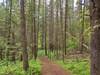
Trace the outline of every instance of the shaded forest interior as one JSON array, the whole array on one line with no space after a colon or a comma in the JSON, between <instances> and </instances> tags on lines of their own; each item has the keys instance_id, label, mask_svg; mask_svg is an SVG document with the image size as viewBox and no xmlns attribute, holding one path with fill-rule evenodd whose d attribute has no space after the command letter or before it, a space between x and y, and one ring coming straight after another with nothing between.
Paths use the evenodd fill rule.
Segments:
<instances>
[{"instance_id":1,"label":"shaded forest interior","mask_svg":"<svg viewBox=\"0 0 100 75\"><path fill-rule=\"evenodd\" d=\"M43 62L39 59L43 58L47 58L55 62L61 66L65 69L69 70L74 75L100 75L100 27L99 29L100 21L100 1L98 0L0 0L0 70L0 75L41 75L41 64ZM91 59L90 61L90 57L91 55Z\"/></svg>"}]
</instances>

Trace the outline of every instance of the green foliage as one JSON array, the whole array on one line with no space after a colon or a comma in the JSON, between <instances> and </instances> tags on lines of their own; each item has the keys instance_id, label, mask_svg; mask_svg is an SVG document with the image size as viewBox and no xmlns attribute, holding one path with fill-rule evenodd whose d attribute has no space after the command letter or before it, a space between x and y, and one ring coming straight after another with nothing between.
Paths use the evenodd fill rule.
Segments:
<instances>
[{"instance_id":1,"label":"green foliage","mask_svg":"<svg viewBox=\"0 0 100 75\"><path fill-rule=\"evenodd\" d=\"M56 56L55 55L54 52L48 50L48 57L52 59ZM45 50L39 50L38 52L38 56L41 57L41 56L45 56Z\"/></svg>"},{"instance_id":2,"label":"green foliage","mask_svg":"<svg viewBox=\"0 0 100 75\"><path fill-rule=\"evenodd\" d=\"M5 48L6 44L5 39L2 37L0 37L0 48L3 49Z\"/></svg>"},{"instance_id":3,"label":"green foliage","mask_svg":"<svg viewBox=\"0 0 100 75\"><path fill-rule=\"evenodd\" d=\"M38 56L41 56L39 57L44 56L45 56L45 51L43 50L38 50Z\"/></svg>"},{"instance_id":4,"label":"green foliage","mask_svg":"<svg viewBox=\"0 0 100 75\"><path fill-rule=\"evenodd\" d=\"M68 50L74 49L77 48L78 44L76 40L71 38L68 40Z\"/></svg>"},{"instance_id":5,"label":"green foliage","mask_svg":"<svg viewBox=\"0 0 100 75\"><path fill-rule=\"evenodd\" d=\"M30 69L34 74L35 75L40 75L41 67L39 60L38 62L37 62L33 60L31 60L30 63Z\"/></svg>"},{"instance_id":6,"label":"green foliage","mask_svg":"<svg viewBox=\"0 0 100 75\"><path fill-rule=\"evenodd\" d=\"M0 75L32 75L32 74L36 75L40 75L41 67L40 63L33 60L32 59L29 63L30 68L29 68L28 72L25 72L22 67L22 62L18 62L14 63L9 62L4 64L0 65ZM8 63L8 67L7 65ZM3 62L2 61L2 63L3 63Z\"/></svg>"},{"instance_id":7,"label":"green foliage","mask_svg":"<svg viewBox=\"0 0 100 75\"><path fill-rule=\"evenodd\" d=\"M89 68L90 64L89 66L89 61L83 60L70 60L65 63L61 62L63 61L58 61L58 63L64 67L66 69L70 70L71 71L73 75L90 75L90 66Z\"/></svg>"}]
</instances>

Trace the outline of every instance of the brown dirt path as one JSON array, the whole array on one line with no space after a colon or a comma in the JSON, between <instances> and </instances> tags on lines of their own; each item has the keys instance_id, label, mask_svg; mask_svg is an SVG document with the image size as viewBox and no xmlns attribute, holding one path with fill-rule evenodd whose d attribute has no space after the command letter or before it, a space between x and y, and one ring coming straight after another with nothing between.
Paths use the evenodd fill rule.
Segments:
<instances>
[{"instance_id":1,"label":"brown dirt path","mask_svg":"<svg viewBox=\"0 0 100 75\"><path fill-rule=\"evenodd\" d=\"M42 63L42 75L71 75L71 74L58 65L54 63L47 59L49 58L45 57L40 59Z\"/></svg>"}]
</instances>

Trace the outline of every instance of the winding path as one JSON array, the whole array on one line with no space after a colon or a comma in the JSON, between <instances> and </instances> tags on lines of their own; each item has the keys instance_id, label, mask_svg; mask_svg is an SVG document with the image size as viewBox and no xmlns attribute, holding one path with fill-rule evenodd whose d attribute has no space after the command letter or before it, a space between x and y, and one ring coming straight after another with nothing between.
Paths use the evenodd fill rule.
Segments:
<instances>
[{"instance_id":1,"label":"winding path","mask_svg":"<svg viewBox=\"0 0 100 75\"><path fill-rule=\"evenodd\" d=\"M47 59L49 58L45 57L40 59L42 63L42 75L71 75L71 74L58 65Z\"/></svg>"}]
</instances>

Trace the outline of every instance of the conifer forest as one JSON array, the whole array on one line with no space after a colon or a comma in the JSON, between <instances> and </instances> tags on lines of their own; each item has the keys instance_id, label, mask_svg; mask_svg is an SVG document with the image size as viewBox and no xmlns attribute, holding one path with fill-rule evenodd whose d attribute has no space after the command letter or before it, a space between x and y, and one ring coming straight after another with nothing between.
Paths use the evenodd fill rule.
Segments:
<instances>
[{"instance_id":1,"label":"conifer forest","mask_svg":"<svg viewBox=\"0 0 100 75\"><path fill-rule=\"evenodd\" d=\"M0 0L0 75L100 75L100 4L100 0Z\"/></svg>"}]
</instances>

